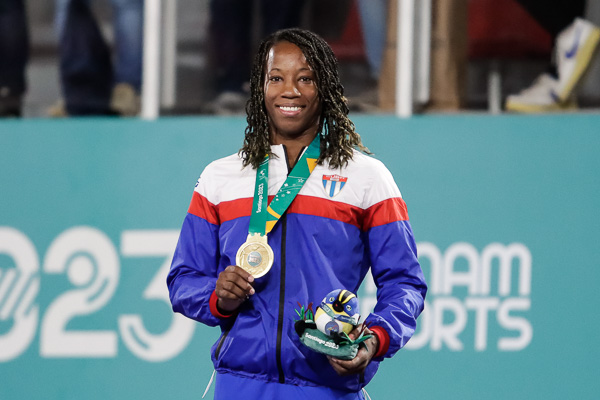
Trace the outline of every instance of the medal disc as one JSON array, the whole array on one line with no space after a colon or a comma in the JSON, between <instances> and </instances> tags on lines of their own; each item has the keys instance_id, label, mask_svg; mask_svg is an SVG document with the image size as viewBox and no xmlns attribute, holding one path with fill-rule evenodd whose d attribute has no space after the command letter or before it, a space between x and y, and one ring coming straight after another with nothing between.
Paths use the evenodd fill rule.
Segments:
<instances>
[{"instance_id":1,"label":"medal disc","mask_svg":"<svg viewBox=\"0 0 600 400\"><path fill-rule=\"evenodd\" d=\"M273 251L266 241L266 236L256 235L249 235L247 240L238 250L236 257L236 264L251 274L255 278L263 277L270 269L273 263L274 259Z\"/></svg>"}]
</instances>

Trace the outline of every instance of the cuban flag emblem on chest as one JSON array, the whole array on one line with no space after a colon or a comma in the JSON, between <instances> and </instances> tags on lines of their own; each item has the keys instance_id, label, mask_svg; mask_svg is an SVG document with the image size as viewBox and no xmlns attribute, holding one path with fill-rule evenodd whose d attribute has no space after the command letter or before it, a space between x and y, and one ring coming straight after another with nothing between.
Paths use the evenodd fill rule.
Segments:
<instances>
[{"instance_id":1,"label":"cuban flag emblem on chest","mask_svg":"<svg viewBox=\"0 0 600 400\"><path fill-rule=\"evenodd\" d=\"M347 177L343 177L339 175L323 175L322 180L323 186L326 192L329 197L333 197L337 195L345 185L348 179Z\"/></svg>"}]
</instances>

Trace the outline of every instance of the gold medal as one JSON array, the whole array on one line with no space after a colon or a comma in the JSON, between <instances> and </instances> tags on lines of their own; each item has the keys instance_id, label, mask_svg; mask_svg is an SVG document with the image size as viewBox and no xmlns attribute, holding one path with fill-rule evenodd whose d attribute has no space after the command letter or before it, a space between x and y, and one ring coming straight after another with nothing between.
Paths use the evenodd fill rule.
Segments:
<instances>
[{"instance_id":1,"label":"gold medal","mask_svg":"<svg viewBox=\"0 0 600 400\"><path fill-rule=\"evenodd\" d=\"M258 234L249 234L245 243L241 245L236 254L236 264L251 274L255 279L263 276L271 269L274 259L274 255L272 250L267 241L267 236Z\"/></svg>"}]
</instances>

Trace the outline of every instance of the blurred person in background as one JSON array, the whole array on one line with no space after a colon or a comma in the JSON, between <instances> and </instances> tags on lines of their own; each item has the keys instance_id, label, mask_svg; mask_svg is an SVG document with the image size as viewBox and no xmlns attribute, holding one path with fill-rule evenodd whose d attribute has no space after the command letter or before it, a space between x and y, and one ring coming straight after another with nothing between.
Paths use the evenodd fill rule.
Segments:
<instances>
[{"instance_id":1,"label":"blurred person in background","mask_svg":"<svg viewBox=\"0 0 600 400\"><path fill-rule=\"evenodd\" d=\"M517 0L538 22L544 28L552 35L554 44L554 54L547 71L538 77L531 86L516 94L508 96L505 107L508 111L525 112L540 112L565 110L577 108L575 91L591 62L600 41L600 29L590 22L582 18L585 12L586 0L562 0L551 2L539 0Z\"/></svg>"},{"instance_id":2,"label":"blurred person in background","mask_svg":"<svg viewBox=\"0 0 600 400\"><path fill-rule=\"evenodd\" d=\"M63 99L49 110L49 115L57 117L71 115L110 115L133 116L140 112L140 96L142 76L143 44L143 0L111 0L113 19L114 41L114 62L111 49L104 38L90 7L91 0L57 0L55 21L59 42L60 74L63 95Z\"/></svg>"},{"instance_id":3,"label":"blurred person in background","mask_svg":"<svg viewBox=\"0 0 600 400\"><path fill-rule=\"evenodd\" d=\"M20 117L22 112L22 104L24 95L26 91L26 82L25 71L29 56L29 41L25 7L22 0L0 0L0 117Z\"/></svg>"},{"instance_id":4,"label":"blurred person in background","mask_svg":"<svg viewBox=\"0 0 600 400\"><path fill-rule=\"evenodd\" d=\"M211 0L210 4L211 20L209 31L213 61L216 74L216 96L209 107L209 112L217 114L234 114L243 113L248 96L248 84L250 77L251 56L253 52L253 29L255 0ZM260 26L259 37L263 37L280 29L295 27L300 25L305 0L259 0Z\"/></svg>"},{"instance_id":5,"label":"blurred person in background","mask_svg":"<svg viewBox=\"0 0 600 400\"><path fill-rule=\"evenodd\" d=\"M368 112L371 111L375 112L379 110L379 87L381 74L387 42L388 17L389 11L388 4L388 0L357 0L356 3L359 15L360 23L364 45L365 56L368 68L368 72L367 79L364 80L367 89L363 91L360 95L353 98L349 98L351 106L358 111Z\"/></svg>"},{"instance_id":6,"label":"blurred person in background","mask_svg":"<svg viewBox=\"0 0 600 400\"><path fill-rule=\"evenodd\" d=\"M388 11L387 0L357 0L358 5L367 61L369 68L370 76L374 81L378 81L381 69L384 51L386 43L387 25L387 17Z\"/></svg>"}]
</instances>

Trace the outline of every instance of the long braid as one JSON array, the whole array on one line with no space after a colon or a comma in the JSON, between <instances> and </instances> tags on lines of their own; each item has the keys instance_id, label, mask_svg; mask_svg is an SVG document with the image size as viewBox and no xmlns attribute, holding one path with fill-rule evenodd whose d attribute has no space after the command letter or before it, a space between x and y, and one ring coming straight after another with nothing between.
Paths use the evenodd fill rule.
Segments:
<instances>
[{"instance_id":1,"label":"long braid","mask_svg":"<svg viewBox=\"0 0 600 400\"><path fill-rule=\"evenodd\" d=\"M321 137L321 153L318 163L322 164L326 159L330 166L335 169L345 166L352 157L354 147L370 154L368 149L363 145L360 136L356 133L354 124L348 117L349 110L342 85L339 78L337 59L330 47L322 38L312 32L296 28L277 31L267 37L261 44L255 58L251 73L250 85L251 95L246 105L247 121L244 144L240 152L244 166L250 165L256 169L267 153L271 156L269 137L269 127L268 118L264 103L264 91L265 65L268 53L274 44L283 41L287 41L294 44L300 48L317 77L317 86L322 106L319 130Z\"/></svg>"}]
</instances>

